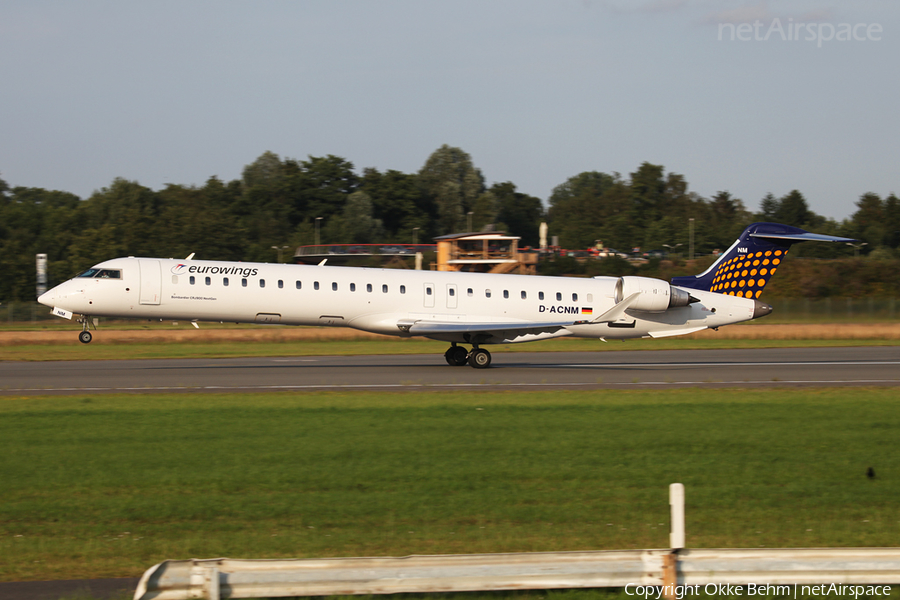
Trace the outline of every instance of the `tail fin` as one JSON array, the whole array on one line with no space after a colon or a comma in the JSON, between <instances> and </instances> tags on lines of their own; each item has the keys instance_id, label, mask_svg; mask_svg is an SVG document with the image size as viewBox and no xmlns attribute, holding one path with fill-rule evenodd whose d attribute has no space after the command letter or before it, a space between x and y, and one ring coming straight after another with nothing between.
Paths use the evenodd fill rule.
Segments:
<instances>
[{"instance_id":1,"label":"tail fin","mask_svg":"<svg viewBox=\"0 0 900 600\"><path fill-rule=\"evenodd\" d=\"M851 242L856 240L846 238L810 233L798 228L774 223L754 223L747 227L735 243L711 266L701 274L694 276L674 277L671 283L676 286L750 298L759 298L763 288L774 274L793 243L807 241Z\"/></svg>"}]
</instances>

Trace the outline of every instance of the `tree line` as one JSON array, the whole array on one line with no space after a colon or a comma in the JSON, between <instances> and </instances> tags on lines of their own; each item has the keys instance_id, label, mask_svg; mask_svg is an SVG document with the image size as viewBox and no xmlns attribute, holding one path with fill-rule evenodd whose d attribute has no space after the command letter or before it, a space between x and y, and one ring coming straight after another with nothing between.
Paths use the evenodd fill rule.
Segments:
<instances>
[{"instance_id":1,"label":"tree line","mask_svg":"<svg viewBox=\"0 0 900 600\"><path fill-rule=\"evenodd\" d=\"M396 243L427 242L437 235L490 226L522 237L521 246L537 246L540 222L544 221L563 248L584 249L597 243L627 251L640 246L644 251L672 249L687 253L692 222L694 249L698 256L729 247L746 225L757 220L776 221L820 232L855 237L866 243L859 252L884 258L896 256L900 242L900 209L896 195L863 194L851 219L840 222L815 214L797 189L780 198L767 194L755 213L725 190L708 199L689 191L685 177L645 162L626 178L617 173L583 172L554 188L546 207L540 199L518 191L513 181L489 184L464 150L446 145L434 150L417 173L365 168L359 173L350 161L334 155L297 160L266 152L244 168L240 179L226 182L212 176L201 186L170 184L158 191L121 178L83 199L69 192L10 186L0 178L0 301L34 299L36 253L47 253L50 282L55 284L102 260L126 255L180 257L195 252L199 259L275 261L274 247L313 244L317 234L321 243ZM835 257L853 255L853 250L832 244L799 246L803 256Z\"/></svg>"}]
</instances>

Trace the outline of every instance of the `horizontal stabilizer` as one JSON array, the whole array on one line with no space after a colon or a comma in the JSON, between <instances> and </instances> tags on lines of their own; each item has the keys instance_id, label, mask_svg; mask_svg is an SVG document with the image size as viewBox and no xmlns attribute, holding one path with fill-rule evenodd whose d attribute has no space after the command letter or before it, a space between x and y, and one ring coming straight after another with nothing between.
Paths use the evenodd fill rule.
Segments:
<instances>
[{"instance_id":1,"label":"horizontal stabilizer","mask_svg":"<svg viewBox=\"0 0 900 600\"><path fill-rule=\"evenodd\" d=\"M758 233L750 233L748 237L770 239L789 240L793 242L809 241L830 242L852 242L857 241L854 239L807 232L797 233L771 233L762 232Z\"/></svg>"}]
</instances>

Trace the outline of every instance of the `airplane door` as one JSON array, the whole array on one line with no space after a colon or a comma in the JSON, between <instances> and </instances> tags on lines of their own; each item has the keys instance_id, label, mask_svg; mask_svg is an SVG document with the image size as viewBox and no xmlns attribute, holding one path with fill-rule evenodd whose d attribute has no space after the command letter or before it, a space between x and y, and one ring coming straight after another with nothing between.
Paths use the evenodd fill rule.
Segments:
<instances>
[{"instance_id":1,"label":"airplane door","mask_svg":"<svg viewBox=\"0 0 900 600\"><path fill-rule=\"evenodd\" d=\"M424 307L429 308L433 308L435 305L435 288L434 284L430 283L424 283Z\"/></svg>"},{"instance_id":2,"label":"airplane door","mask_svg":"<svg viewBox=\"0 0 900 600\"><path fill-rule=\"evenodd\" d=\"M447 309L453 309L457 308L457 286L454 284L447 284Z\"/></svg>"},{"instance_id":3,"label":"airplane door","mask_svg":"<svg viewBox=\"0 0 900 600\"><path fill-rule=\"evenodd\" d=\"M145 305L159 305L161 294L161 268L160 261L157 260L139 259L140 275L140 304Z\"/></svg>"}]
</instances>

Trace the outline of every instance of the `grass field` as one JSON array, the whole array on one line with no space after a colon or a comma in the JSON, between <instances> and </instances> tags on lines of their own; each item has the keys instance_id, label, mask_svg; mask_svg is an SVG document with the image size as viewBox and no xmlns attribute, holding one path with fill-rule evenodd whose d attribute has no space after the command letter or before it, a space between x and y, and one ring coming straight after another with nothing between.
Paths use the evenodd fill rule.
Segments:
<instances>
[{"instance_id":1,"label":"grass field","mask_svg":"<svg viewBox=\"0 0 900 600\"><path fill-rule=\"evenodd\" d=\"M817 390L679 390L660 392L451 393L84 396L0 399L0 581L134 576L164 558L215 557L311 557L666 547L668 531L667 485L678 480L686 485L688 546L697 547L895 546L900 536L896 497L900 494L900 451L895 443L900 424L900 398L894 389L825 389ZM865 469L872 466L878 477L868 480Z\"/></svg>"}]
</instances>

